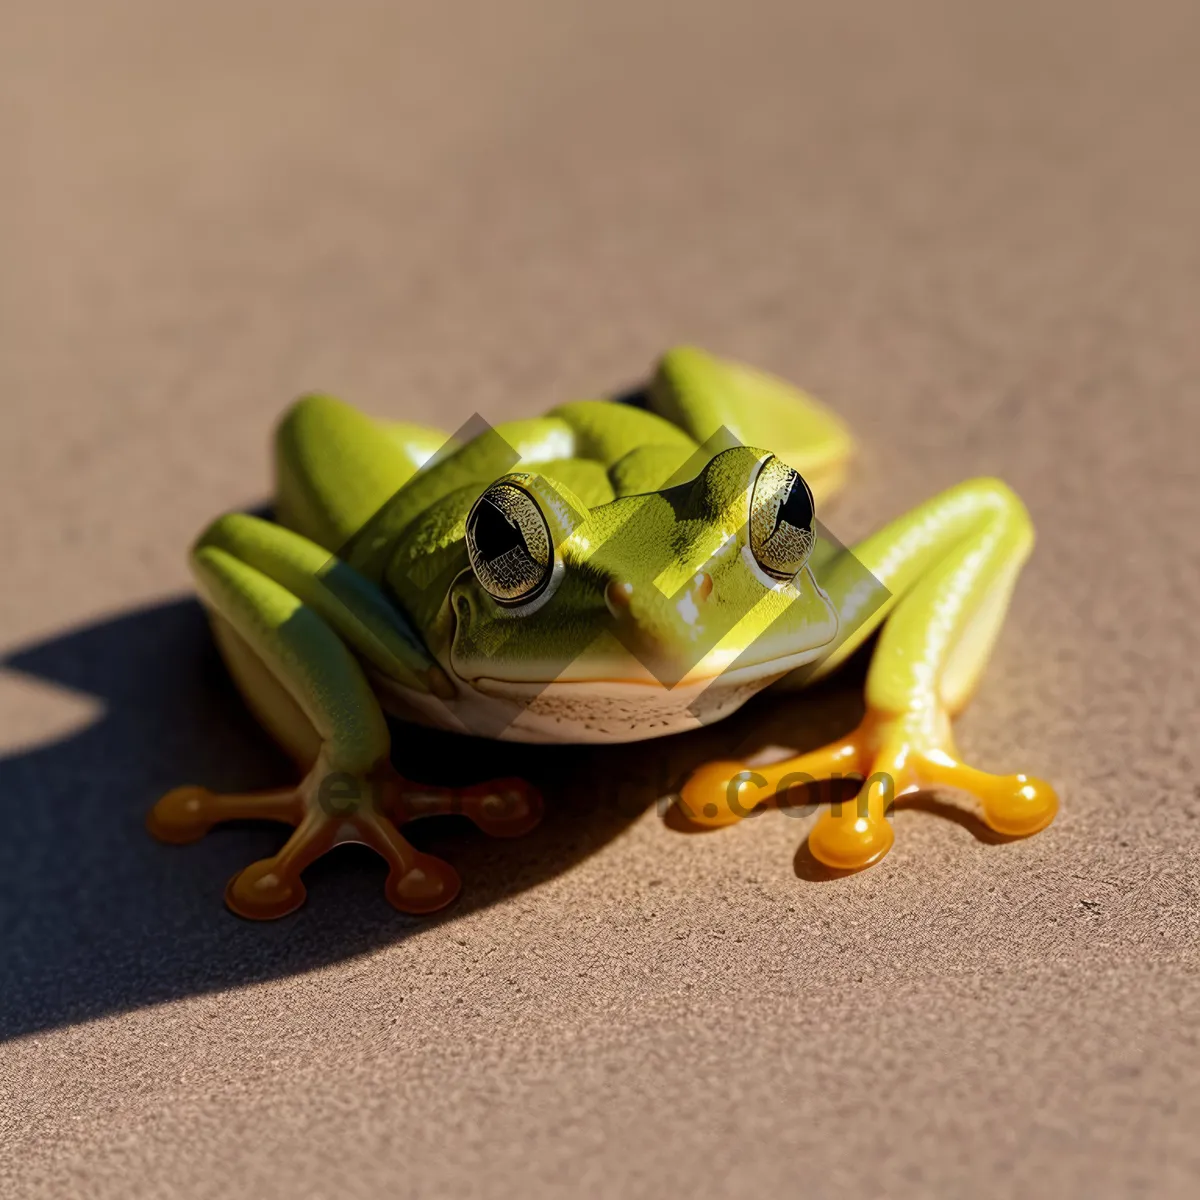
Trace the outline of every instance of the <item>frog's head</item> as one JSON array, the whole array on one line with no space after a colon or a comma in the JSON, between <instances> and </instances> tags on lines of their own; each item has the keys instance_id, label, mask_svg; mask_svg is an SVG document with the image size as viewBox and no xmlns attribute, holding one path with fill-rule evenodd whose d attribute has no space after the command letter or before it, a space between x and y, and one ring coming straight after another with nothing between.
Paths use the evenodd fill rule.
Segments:
<instances>
[{"instance_id":1,"label":"frog's head","mask_svg":"<svg viewBox=\"0 0 1200 1200\"><path fill-rule=\"evenodd\" d=\"M565 740L623 740L672 732L724 714L771 681L815 658L836 639L838 615L806 563L815 541L812 494L800 474L767 452L740 446L717 454L692 481L644 494L623 496L588 509L567 487L543 474L515 473L499 478L477 496L459 527L468 562L449 586L433 647L461 697L479 706L492 701L512 715L507 737Z\"/></svg>"}]
</instances>

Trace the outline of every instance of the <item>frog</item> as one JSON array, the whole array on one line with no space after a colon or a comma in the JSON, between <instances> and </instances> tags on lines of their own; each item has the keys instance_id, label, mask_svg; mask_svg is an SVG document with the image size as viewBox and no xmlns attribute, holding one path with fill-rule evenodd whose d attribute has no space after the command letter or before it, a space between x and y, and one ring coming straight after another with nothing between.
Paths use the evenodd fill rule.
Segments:
<instances>
[{"instance_id":1,"label":"frog","mask_svg":"<svg viewBox=\"0 0 1200 1200\"><path fill-rule=\"evenodd\" d=\"M1015 840L1047 828L1059 808L1054 787L1029 773L994 775L964 762L951 726L974 692L1001 630L1017 578L1034 544L1030 516L1015 492L998 478L975 478L951 487L848 546L833 537L816 515L846 482L857 447L846 423L822 401L772 373L686 345L669 348L634 394L561 403L540 417L469 423L455 436L411 422L374 418L327 394L304 395L282 414L274 435L274 505L270 516L228 512L207 527L191 548L190 565L220 653L250 712L295 763L298 782L265 791L219 794L195 783L170 790L151 808L146 825L162 842L189 843L228 819L277 820L293 829L280 850L237 873L224 891L228 908L249 920L282 918L305 902L304 871L317 857L346 842L367 844L388 864L385 897L400 912L427 915L453 902L462 884L452 864L416 848L401 832L408 821L442 813L464 814L490 836L517 837L537 825L542 793L526 780L504 777L462 787L432 786L404 775L404 751L428 726L478 737L536 743L620 743L678 734L723 719L760 693L783 694L818 683L862 650L868 655L862 721L831 744L769 762L723 757L700 764L681 785L674 801L690 825L715 828L763 811L802 780L852 780L855 799L823 808L807 835L808 851L833 874L858 872L883 860L894 842L892 807L897 797L931 789L956 788L995 834Z\"/></svg>"}]
</instances>

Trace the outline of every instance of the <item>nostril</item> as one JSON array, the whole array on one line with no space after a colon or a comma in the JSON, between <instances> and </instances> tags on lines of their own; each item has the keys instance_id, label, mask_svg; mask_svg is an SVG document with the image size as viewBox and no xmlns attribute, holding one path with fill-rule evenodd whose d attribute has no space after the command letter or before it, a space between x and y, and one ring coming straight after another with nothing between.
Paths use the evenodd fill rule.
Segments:
<instances>
[{"instance_id":1,"label":"nostril","mask_svg":"<svg viewBox=\"0 0 1200 1200\"><path fill-rule=\"evenodd\" d=\"M628 610L633 596L633 585L630 581L612 580L607 585L605 589L605 603L613 617L618 617Z\"/></svg>"}]
</instances>

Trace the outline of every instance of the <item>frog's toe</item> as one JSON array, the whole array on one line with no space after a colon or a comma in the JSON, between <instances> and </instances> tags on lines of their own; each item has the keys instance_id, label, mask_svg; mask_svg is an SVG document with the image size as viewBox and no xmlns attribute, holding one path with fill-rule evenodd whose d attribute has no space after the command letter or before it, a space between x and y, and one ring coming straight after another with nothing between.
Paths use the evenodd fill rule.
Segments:
<instances>
[{"instance_id":1,"label":"frog's toe","mask_svg":"<svg viewBox=\"0 0 1200 1200\"><path fill-rule=\"evenodd\" d=\"M431 913L445 907L455 899L461 890L461 882L457 873L449 863L430 855L419 855L414 862L394 868L389 874L385 887L385 894L389 902L400 911L416 915Z\"/></svg>"},{"instance_id":2,"label":"frog's toe","mask_svg":"<svg viewBox=\"0 0 1200 1200\"><path fill-rule=\"evenodd\" d=\"M423 914L436 911L451 903L462 889L458 874L450 864L434 856L417 851L402 835L390 819L376 813L366 813L356 825L357 838L377 851L390 867L385 892L388 901L399 910L411 914Z\"/></svg>"},{"instance_id":3,"label":"frog's toe","mask_svg":"<svg viewBox=\"0 0 1200 1200\"><path fill-rule=\"evenodd\" d=\"M146 828L158 841L174 844L186 844L200 839L208 832L214 821L209 814L211 794L207 789L193 786L185 786L171 790L159 799L146 817Z\"/></svg>"},{"instance_id":4,"label":"frog's toe","mask_svg":"<svg viewBox=\"0 0 1200 1200\"><path fill-rule=\"evenodd\" d=\"M680 789L678 811L690 823L704 827L715 828L733 824L749 815L757 804L769 793L757 791L754 784L761 786L762 777L744 762L733 760L713 760L697 768Z\"/></svg>"},{"instance_id":5,"label":"frog's toe","mask_svg":"<svg viewBox=\"0 0 1200 1200\"><path fill-rule=\"evenodd\" d=\"M271 920L287 915L301 906L306 898L306 891L301 878L302 873L312 862L343 841L357 840L349 824L340 817L331 817L316 807L310 807L298 822L297 827L277 854L250 864L235 876L227 885L225 896L227 906L237 915L253 920ZM291 792L294 800L298 793Z\"/></svg>"},{"instance_id":6,"label":"frog's toe","mask_svg":"<svg viewBox=\"0 0 1200 1200\"><path fill-rule=\"evenodd\" d=\"M155 838L166 843L185 844L200 839L216 824L224 821L242 819L279 821L293 825L298 824L304 812L304 801L295 788L291 788L252 793L217 793L199 786L182 786L169 791L158 800L147 816L146 827Z\"/></svg>"},{"instance_id":7,"label":"frog's toe","mask_svg":"<svg viewBox=\"0 0 1200 1200\"><path fill-rule=\"evenodd\" d=\"M237 915L253 920L271 920L285 916L299 908L305 902L306 890L297 872L282 871L275 857L254 862L232 878L226 888L225 901L228 908Z\"/></svg>"},{"instance_id":8,"label":"frog's toe","mask_svg":"<svg viewBox=\"0 0 1200 1200\"><path fill-rule=\"evenodd\" d=\"M878 863L888 852L894 843L894 833L882 805L871 802L871 793L860 793L860 800L853 805L842 805L821 815L809 834L808 847L813 857L826 866L836 870L847 871L860 870Z\"/></svg>"},{"instance_id":9,"label":"frog's toe","mask_svg":"<svg viewBox=\"0 0 1200 1200\"><path fill-rule=\"evenodd\" d=\"M465 816L488 836L505 838L522 836L537 826L543 815L543 800L539 789L521 778L505 777L459 789L431 787L405 781L400 786L399 799L392 812L398 825L428 815L456 814Z\"/></svg>"},{"instance_id":10,"label":"frog's toe","mask_svg":"<svg viewBox=\"0 0 1200 1200\"><path fill-rule=\"evenodd\" d=\"M982 797L984 818L988 825L997 832L1015 837L1029 836L1048 827L1057 815L1058 799L1054 788L1045 781L1022 774L1000 778L992 795Z\"/></svg>"},{"instance_id":11,"label":"frog's toe","mask_svg":"<svg viewBox=\"0 0 1200 1200\"><path fill-rule=\"evenodd\" d=\"M538 825L543 815L543 803L540 791L524 780L517 778L506 778L492 781L463 790L463 811L486 835L505 838L523 836Z\"/></svg>"},{"instance_id":12,"label":"frog's toe","mask_svg":"<svg viewBox=\"0 0 1200 1200\"><path fill-rule=\"evenodd\" d=\"M731 824L750 815L760 806L776 802L792 789L836 774L856 771L860 755L859 742L852 737L768 765L754 766L742 761L715 760L698 767L681 788L679 809L682 815L694 824L715 827Z\"/></svg>"},{"instance_id":13,"label":"frog's toe","mask_svg":"<svg viewBox=\"0 0 1200 1200\"><path fill-rule=\"evenodd\" d=\"M983 820L992 830L1005 836L1017 838L1029 836L1043 830L1052 823L1058 811L1058 799L1054 788L1045 781L1025 774L993 775L958 762L948 753L932 751L918 757L918 769L924 786L954 788L972 795L979 803Z\"/></svg>"}]
</instances>

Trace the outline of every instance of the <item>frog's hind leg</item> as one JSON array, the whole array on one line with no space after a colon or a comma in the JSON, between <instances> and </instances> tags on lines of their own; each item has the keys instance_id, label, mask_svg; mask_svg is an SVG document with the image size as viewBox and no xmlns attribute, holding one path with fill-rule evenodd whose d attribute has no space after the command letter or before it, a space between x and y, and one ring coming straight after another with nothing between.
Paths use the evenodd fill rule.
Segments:
<instances>
[{"instance_id":1,"label":"frog's hind leg","mask_svg":"<svg viewBox=\"0 0 1200 1200\"><path fill-rule=\"evenodd\" d=\"M297 400L281 418L275 434L276 507L279 521L332 552L340 549L441 448L448 444L448 435L424 426L377 421L343 402L324 395L308 395Z\"/></svg>"},{"instance_id":2,"label":"frog's hind leg","mask_svg":"<svg viewBox=\"0 0 1200 1200\"><path fill-rule=\"evenodd\" d=\"M509 837L536 824L541 804L536 791L520 780L502 779L460 790L432 788L403 779L390 764L390 732L358 656L415 686L423 686L422 663L373 585L341 566L314 573L312 559L327 560L329 556L295 533L242 514L215 522L193 553L193 568L225 660L254 713L297 762L304 776L296 787L246 794L218 794L199 787L180 787L161 798L148 817L149 831L166 842L194 841L219 821L265 818L291 825L294 831L280 852L245 869L230 882L225 895L229 907L241 916L262 919L282 916L299 906L306 896L300 873L317 857L344 842L362 842L377 850L391 867L385 893L394 906L411 913L429 912L447 905L459 891L459 877L449 864L414 849L399 832L398 824L432 812L462 812L488 833Z\"/></svg>"},{"instance_id":3,"label":"frog's hind leg","mask_svg":"<svg viewBox=\"0 0 1200 1200\"><path fill-rule=\"evenodd\" d=\"M820 401L783 380L742 363L719 358L693 347L681 346L669 350L660 361L648 393L650 407L704 445L723 428L743 444L769 450L805 477L819 504L827 500L842 486L855 445L846 425Z\"/></svg>"},{"instance_id":4,"label":"frog's hind leg","mask_svg":"<svg viewBox=\"0 0 1200 1200\"><path fill-rule=\"evenodd\" d=\"M961 763L951 733L951 718L966 703L983 669L1000 628L1017 575L1032 546L1032 529L1021 501L1001 482L982 478L953 488L884 528L830 564L821 581L843 617L856 631L822 667L821 675L833 670L882 624L866 683L867 714L857 730L829 746L764 767L724 761L703 766L686 784L681 795L687 814L699 823L722 824L735 820L779 791L816 779L850 776L864 780L857 803L840 805L822 814L809 836L809 849L818 860L833 868L856 869L878 861L893 844L888 812L894 797L932 787L955 787L971 794L980 802L983 820L994 830L1013 837L1033 834L1052 822L1058 802L1050 785L1025 775L993 776ZM861 587L863 567L889 592L883 605ZM867 619L860 619L869 604L879 605Z\"/></svg>"}]
</instances>

